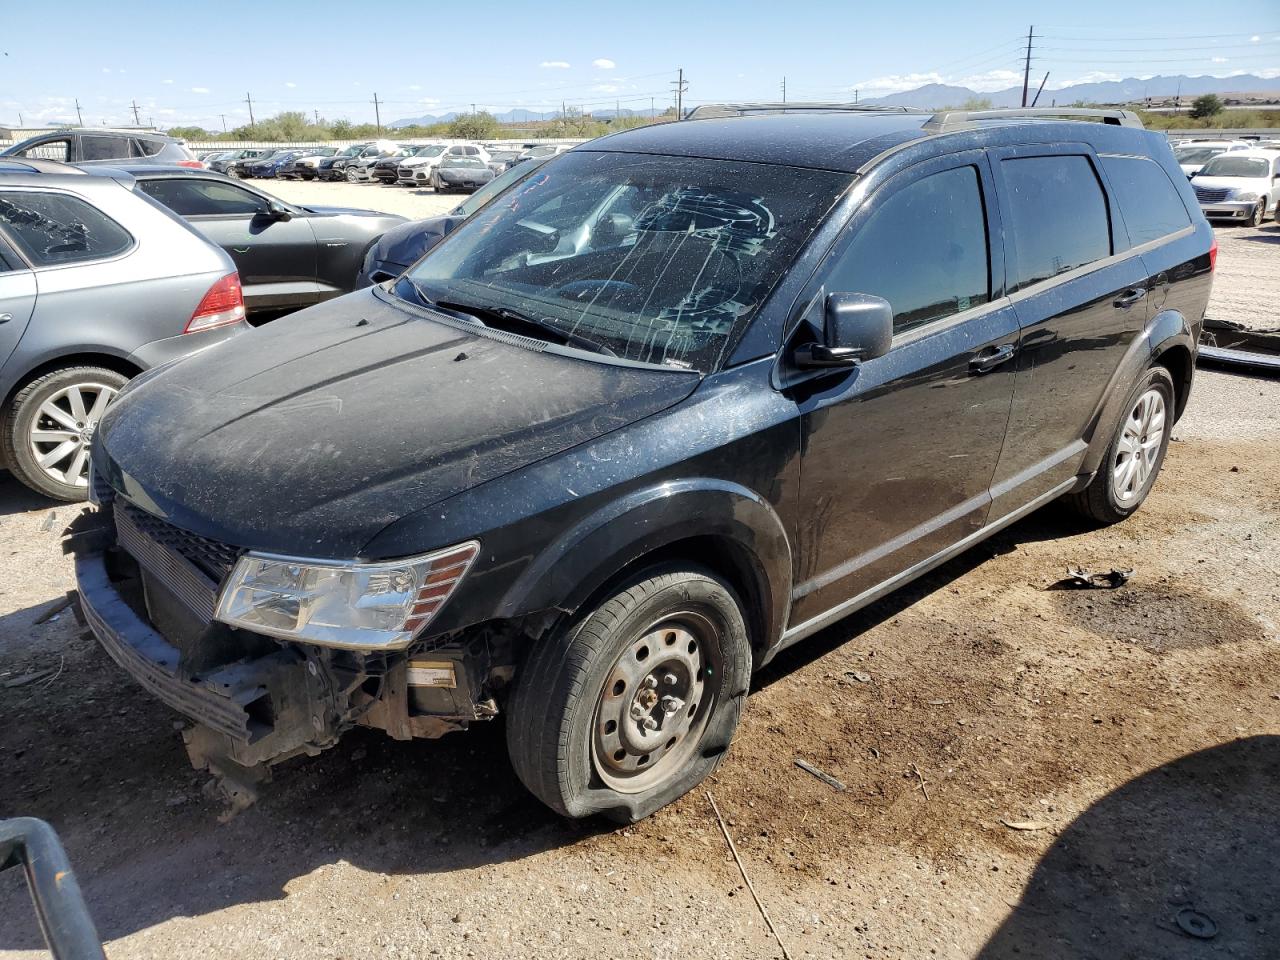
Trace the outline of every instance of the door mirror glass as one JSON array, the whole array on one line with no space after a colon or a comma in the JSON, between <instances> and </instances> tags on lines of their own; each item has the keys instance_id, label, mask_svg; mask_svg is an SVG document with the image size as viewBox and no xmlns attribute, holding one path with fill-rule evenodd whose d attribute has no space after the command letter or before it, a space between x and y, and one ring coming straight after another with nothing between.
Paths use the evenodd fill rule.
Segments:
<instances>
[{"instance_id":1,"label":"door mirror glass","mask_svg":"<svg viewBox=\"0 0 1280 960\"><path fill-rule=\"evenodd\" d=\"M825 300L823 342L803 345L796 350L796 362L803 367L846 367L882 356L889 351L893 335L893 309L887 300L873 295L857 293L830 293Z\"/></svg>"}]
</instances>

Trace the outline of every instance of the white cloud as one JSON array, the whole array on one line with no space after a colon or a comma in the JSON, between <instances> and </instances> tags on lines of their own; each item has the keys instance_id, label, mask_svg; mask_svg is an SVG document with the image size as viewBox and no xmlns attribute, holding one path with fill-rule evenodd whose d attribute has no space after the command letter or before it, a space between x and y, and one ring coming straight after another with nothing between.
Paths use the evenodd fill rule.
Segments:
<instances>
[{"instance_id":1,"label":"white cloud","mask_svg":"<svg viewBox=\"0 0 1280 960\"><path fill-rule=\"evenodd\" d=\"M190 92L198 94L206 94L210 92L209 88L203 87L190 87Z\"/></svg>"},{"instance_id":2,"label":"white cloud","mask_svg":"<svg viewBox=\"0 0 1280 960\"><path fill-rule=\"evenodd\" d=\"M1250 42L1256 43L1261 41L1261 37L1258 35L1254 35L1250 37Z\"/></svg>"},{"instance_id":3,"label":"white cloud","mask_svg":"<svg viewBox=\"0 0 1280 960\"><path fill-rule=\"evenodd\" d=\"M1225 63L1229 62L1228 58L1222 57L1213 57L1210 62L1217 63Z\"/></svg>"},{"instance_id":4,"label":"white cloud","mask_svg":"<svg viewBox=\"0 0 1280 960\"><path fill-rule=\"evenodd\" d=\"M942 83L943 79L941 75L935 72L900 75L888 75L858 82L852 85L852 89L857 89L861 93L886 94L907 91L929 83Z\"/></svg>"},{"instance_id":5,"label":"white cloud","mask_svg":"<svg viewBox=\"0 0 1280 960\"><path fill-rule=\"evenodd\" d=\"M1057 90L1062 88L1079 84L1118 81L1126 78L1120 74L1103 71L1091 71L1074 78L1066 79L1056 82L1051 82L1046 85L1048 89Z\"/></svg>"},{"instance_id":6,"label":"white cloud","mask_svg":"<svg viewBox=\"0 0 1280 960\"><path fill-rule=\"evenodd\" d=\"M171 79L165 79L160 82L165 85L171 85L175 82Z\"/></svg>"},{"instance_id":7,"label":"white cloud","mask_svg":"<svg viewBox=\"0 0 1280 960\"><path fill-rule=\"evenodd\" d=\"M978 92L992 92L1006 89L1021 82L1021 74L1014 71L1003 69L997 69L978 74L947 81L955 85L963 86Z\"/></svg>"},{"instance_id":8,"label":"white cloud","mask_svg":"<svg viewBox=\"0 0 1280 960\"><path fill-rule=\"evenodd\" d=\"M102 73L107 74L111 74L112 70L109 68L103 67L102 69Z\"/></svg>"},{"instance_id":9,"label":"white cloud","mask_svg":"<svg viewBox=\"0 0 1280 960\"><path fill-rule=\"evenodd\" d=\"M417 84L412 84L408 86L409 90L413 91L417 91L421 90L421 86Z\"/></svg>"},{"instance_id":10,"label":"white cloud","mask_svg":"<svg viewBox=\"0 0 1280 960\"><path fill-rule=\"evenodd\" d=\"M440 99L431 97L427 97L425 98L421 98L420 102L426 105L430 105L434 106L440 103Z\"/></svg>"},{"instance_id":11,"label":"white cloud","mask_svg":"<svg viewBox=\"0 0 1280 960\"><path fill-rule=\"evenodd\" d=\"M608 94L616 94L622 89L620 85L614 84L597 84L591 88L593 92L596 92Z\"/></svg>"},{"instance_id":12,"label":"white cloud","mask_svg":"<svg viewBox=\"0 0 1280 960\"><path fill-rule=\"evenodd\" d=\"M291 88L296 88L297 84L294 82L286 81L284 85L288 88L293 89Z\"/></svg>"},{"instance_id":13,"label":"white cloud","mask_svg":"<svg viewBox=\"0 0 1280 960\"><path fill-rule=\"evenodd\" d=\"M539 64L540 68L559 69L568 69L571 67L570 63L563 61L544 61Z\"/></svg>"},{"instance_id":14,"label":"white cloud","mask_svg":"<svg viewBox=\"0 0 1280 960\"><path fill-rule=\"evenodd\" d=\"M607 70L615 69L616 64L613 60L605 58L599 58L592 61L592 66L598 69Z\"/></svg>"}]
</instances>

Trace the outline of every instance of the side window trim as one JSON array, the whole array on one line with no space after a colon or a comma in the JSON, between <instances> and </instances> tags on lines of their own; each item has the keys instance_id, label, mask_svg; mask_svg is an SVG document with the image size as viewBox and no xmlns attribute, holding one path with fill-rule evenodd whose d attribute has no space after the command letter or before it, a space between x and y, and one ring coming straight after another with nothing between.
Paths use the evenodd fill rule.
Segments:
<instances>
[{"instance_id":1,"label":"side window trim","mask_svg":"<svg viewBox=\"0 0 1280 960\"><path fill-rule=\"evenodd\" d=\"M817 296L820 289L824 291L831 270L853 242L857 234L883 203L900 190L926 177L965 167L976 167L987 232L986 240L990 293L988 301L894 334L891 350L970 320L1007 305L1005 258L1001 212L996 197L996 187L991 161L985 150L976 149L920 161L895 172L874 188L849 219L815 271L806 295L800 297L801 303L821 303L822 298ZM788 337L794 334L794 324L788 327Z\"/></svg>"}]
</instances>

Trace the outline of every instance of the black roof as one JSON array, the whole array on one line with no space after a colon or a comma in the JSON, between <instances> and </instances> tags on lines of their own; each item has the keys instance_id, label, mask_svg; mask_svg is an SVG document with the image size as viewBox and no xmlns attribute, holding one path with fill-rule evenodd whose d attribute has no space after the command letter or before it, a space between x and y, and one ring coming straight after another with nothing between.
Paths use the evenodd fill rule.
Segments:
<instances>
[{"instance_id":1,"label":"black roof","mask_svg":"<svg viewBox=\"0 0 1280 960\"><path fill-rule=\"evenodd\" d=\"M576 149L645 153L755 162L853 172L881 152L902 143L925 136L921 129L930 114L875 113L836 113L772 114L663 123L612 134Z\"/></svg>"}]
</instances>

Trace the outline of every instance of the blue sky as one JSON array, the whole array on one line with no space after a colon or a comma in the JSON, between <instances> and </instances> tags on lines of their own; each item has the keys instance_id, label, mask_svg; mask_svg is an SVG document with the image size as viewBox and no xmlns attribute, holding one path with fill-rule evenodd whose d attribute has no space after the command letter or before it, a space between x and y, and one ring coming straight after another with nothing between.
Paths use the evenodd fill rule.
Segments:
<instances>
[{"instance_id":1,"label":"blue sky","mask_svg":"<svg viewBox=\"0 0 1280 960\"><path fill-rule=\"evenodd\" d=\"M0 2L0 122L74 121L77 97L87 124L131 122L130 102L136 99L142 119L162 126L196 123L213 129L247 122L246 92L259 118L286 108L371 122L375 90L383 101L382 121L468 108L554 110L560 105L660 109L671 103L671 83L682 66L690 83L686 102L777 99L785 75L789 99L838 99L882 95L931 82L955 83L983 91L1019 84L1028 18L1039 18L1033 75L1050 70L1050 90L1078 81L1154 75L1255 73L1280 78L1280 1L1263 0L1078 0L1049 7L1008 0L857 4L842 0L799 2L612 2L475 0L458 4L283 2L197 4L136 0L127 5L71 0L56 4L22 3ZM456 14L455 24L439 24L440 9Z\"/></svg>"}]
</instances>

